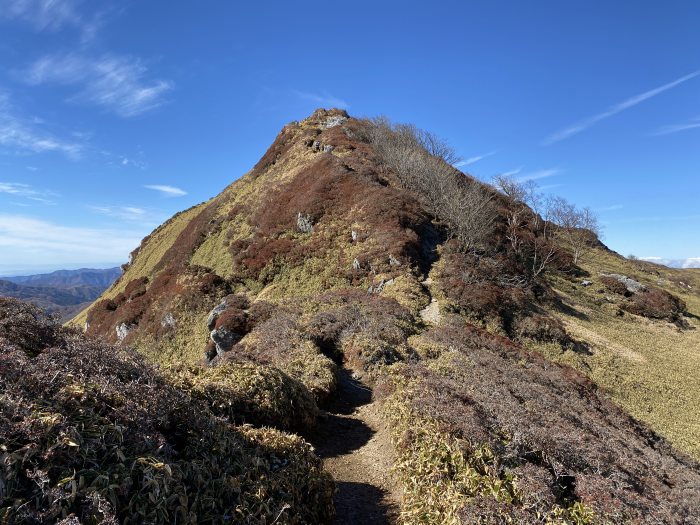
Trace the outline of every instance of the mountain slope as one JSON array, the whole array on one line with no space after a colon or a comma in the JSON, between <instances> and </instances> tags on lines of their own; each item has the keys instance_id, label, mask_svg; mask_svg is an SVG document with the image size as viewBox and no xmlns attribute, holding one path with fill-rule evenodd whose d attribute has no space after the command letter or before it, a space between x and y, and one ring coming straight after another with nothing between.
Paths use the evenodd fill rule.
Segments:
<instances>
[{"instance_id":1,"label":"mountain slope","mask_svg":"<svg viewBox=\"0 0 700 525\"><path fill-rule=\"evenodd\" d=\"M700 516L700 468L654 432L625 413L580 372L540 356L573 355L591 346L557 318L568 305L557 289L557 280L584 274L567 251L547 235L548 224L528 208L446 165L440 145L411 127L392 127L384 122L353 119L340 110L319 110L306 120L287 125L252 171L210 200L175 216L143 240L121 278L90 308L73 321L90 335L134 346L210 407L242 423L286 425L295 420L320 450L332 450L345 436L310 430L321 406L320 429L341 428L327 425L346 389L337 387L348 375L370 389L382 415L372 428L392 435L397 470L393 488L370 477L338 485L336 508L348 509L359 483L387 508L393 494L401 494L400 519L406 523L538 523L698 523L688 516ZM654 314L652 299L669 306L668 319L687 329L697 321L674 297L652 287L617 300L630 316ZM359 425L346 460L327 459L328 469L347 468L370 438L358 410ZM313 401L302 417L285 413L284 406L308 406L297 401L308 394ZM290 378L295 388L275 388L275 374ZM589 257L617 257L599 246ZM542 274L540 253L548 253L550 268ZM522 217L513 230L513 209Z\"/></svg>"}]
</instances>

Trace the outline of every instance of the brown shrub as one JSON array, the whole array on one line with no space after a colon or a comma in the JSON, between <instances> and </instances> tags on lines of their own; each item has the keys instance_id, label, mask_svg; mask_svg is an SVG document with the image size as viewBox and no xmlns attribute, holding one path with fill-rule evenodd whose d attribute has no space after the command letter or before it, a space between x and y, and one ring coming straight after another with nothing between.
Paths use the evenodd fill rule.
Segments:
<instances>
[{"instance_id":1,"label":"brown shrub","mask_svg":"<svg viewBox=\"0 0 700 525\"><path fill-rule=\"evenodd\" d=\"M625 310L631 313L654 319L664 319L673 322L678 322L682 320L687 307L685 303L678 297L657 287L648 287L644 290L636 293L620 306Z\"/></svg>"},{"instance_id":2,"label":"brown shrub","mask_svg":"<svg viewBox=\"0 0 700 525\"><path fill-rule=\"evenodd\" d=\"M216 329L224 329L233 332L242 336L248 333L251 329L251 323L247 312L236 308L229 308L219 315L216 321L215 326Z\"/></svg>"},{"instance_id":3,"label":"brown shrub","mask_svg":"<svg viewBox=\"0 0 700 525\"><path fill-rule=\"evenodd\" d=\"M569 344L571 340L567 333L561 321L549 315L535 314L518 317L514 325L514 332L520 338L532 339L537 341L546 342L554 342L563 346Z\"/></svg>"},{"instance_id":4,"label":"brown shrub","mask_svg":"<svg viewBox=\"0 0 700 525\"><path fill-rule=\"evenodd\" d=\"M420 428L427 421L436 421L441 430L461 441L472 455L485 447L493 453L493 471L504 485L512 477L518 490L489 503L464 499L463 515L466 523L478 516L488 517L487 523L517 517L521 522L538 523L538 516L584 515L592 509L601 523L685 523L688 516L700 515L700 465L673 451L668 443L599 394L595 385L572 369L550 363L508 341L464 324L455 318L448 318L445 325L430 330L422 335L445 349L433 361L408 365L396 371L400 375L398 392L413 414L406 428ZM452 475L458 480L466 473L455 471Z\"/></svg>"},{"instance_id":5,"label":"brown shrub","mask_svg":"<svg viewBox=\"0 0 700 525\"><path fill-rule=\"evenodd\" d=\"M64 332L56 323L56 319L50 316L36 306L10 298L0 297L0 346L4 342L15 346L31 355L36 355L45 348L56 344L63 340Z\"/></svg>"},{"instance_id":6,"label":"brown shrub","mask_svg":"<svg viewBox=\"0 0 700 525\"><path fill-rule=\"evenodd\" d=\"M627 290L627 286L619 280L613 277L607 276L603 276L600 280L607 290L613 293L627 297L632 293Z\"/></svg>"}]
</instances>

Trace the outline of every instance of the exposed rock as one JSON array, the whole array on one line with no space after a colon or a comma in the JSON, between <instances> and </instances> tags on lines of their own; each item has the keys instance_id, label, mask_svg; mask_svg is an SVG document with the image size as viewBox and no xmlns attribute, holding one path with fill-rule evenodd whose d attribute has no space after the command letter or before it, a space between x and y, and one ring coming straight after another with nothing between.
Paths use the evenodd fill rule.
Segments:
<instances>
[{"instance_id":1,"label":"exposed rock","mask_svg":"<svg viewBox=\"0 0 700 525\"><path fill-rule=\"evenodd\" d=\"M220 328L211 331L210 336L211 341L215 344L217 354L221 355L226 352L230 351L233 346L241 339L240 335L224 328Z\"/></svg>"},{"instance_id":2,"label":"exposed rock","mask_svg":"<svg viewBox=\"0 0 700 525\"><path fill-rule=\"evenodd\" d=\"M361 269L361 265L360 261L356 258L353 260L352 267L355 270L359 270Z\"/></svg>"},{"instance_id":3,"label":"exposed rock","mask_svg":"<svg viewBox=\"0 0 700 525\"><path fill-rule=\"evenodd\" d=\"M132 324L127 325L126 323L122 323L116 327L116 333L118 341L121 342L125 339L131 330L135 326Z\"/></svg>"},{"instance_id":4,"label":"exposed rock","mask_svg":"<svg viewBox=\"0 0 700 525\"><path fill-rule=\"evenodd\" d=\"M617 274L601 274L602 276L607 277L613 278L617 280L626 286L627 290L632 293L637 293L646 290L646 287L641 283L635 280L623 275Z\"/></svg>"},{"instance_id":5,"label":"exposed rock","mask_svg":"<svg viewBox=\"0 0 700 525\"><path fill-rule=\"evenodd\" d=\"M353 230L351 232L351 236L352 242L356 242L358 238L358 236L357 231Z\"/></svg>"},{"instance_id":6,"label":"exposed rock","mask_svg":"<svg viewBox=\"0 0 700 525\"><path fill-rule=\"evenodd\" d=\"M581 280L581 285L585 287L591 286L593 284L592 281L588 280L583 280L582 282Z\"/></svg>"},{"instance_id":7,"label":"exposed rock","mask_svg":"<svg viewBox=\"0 0 700 525\"><path fill-rule=\"evenodd\" d=\"M333 151L334 148L335 147L329 144L325 144L327 145L324 145L322 151L325 153L329 153Z\"/></svg>"},{"instance_id":8,"label":"exposed rock","mask_svg":"<svg viewBox=\"0 0 700 525\"><path fill-rule=\"evenodd\" d=\"M388 283L383 279L375 286L370 286L368 289L368 293L373 293L377 294L381 293L384 288Z\"/></svg>"},{"instance_id":9,"label":"exposed rock","mask_svg":"<svg viewBox=\"0 0 700 525\"><path fill-rule=\"evenodd\" d=\"M325 128L331 128L340 125L345 122L349 118L339 115L335 115L327 118L324 124Z\"/></svg>"},{"instance_id":10,"label":"exposed rock","mask_svg":"<svg viewBox=\"0 0 700 525\"><path fill-rule=\"evenodd\" d=\"M313 230L313 222L311 216L307 214L303 214L300 212L298 212L297 219L297 226L300 232L305 233L311 233Z\"/></svg>"},{"instance_id":11,"label":"exposed rock","mask_svg":"<svg viewBox=\"0 0 700 525\"><path fill-rule=\"evenodd\" d=\"M389 262L390 266L400 266L401 264L401 262L395 257L391 254L389 256Z\"/></svg>"},{"instance_id":12,"label":"exposed rock","mask_svg":"<svg viewBox=\"0 0 700 525\"><path fill-rule=\"evenodd\" d=\"M176 325L176 321L172 313L167 313L161 322L161 327L166 328L174 328Z\"/></svg>"},{"instance_id":13,"label":"exposed rock","mask_svg":"<svg viewBox=\"0 0 700 525\"><path fill-rule=\"evenodd\" d=\"M207 326L210 331L214 329L216 322L218 318L228 307L228 302L225 298L221 303L216 306L210 313L207 320Z\"/></svg>"}]
</instances>

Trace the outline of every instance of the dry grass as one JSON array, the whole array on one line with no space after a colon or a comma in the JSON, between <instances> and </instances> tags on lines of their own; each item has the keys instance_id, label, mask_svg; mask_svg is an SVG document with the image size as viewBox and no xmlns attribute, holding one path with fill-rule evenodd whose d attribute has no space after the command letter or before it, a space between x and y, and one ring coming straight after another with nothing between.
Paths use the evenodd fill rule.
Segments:
<instances>
[{"instance_id":1,"label":"dry grass","mask_svg":"<svg viewBox=\"0 0 700 525\"><path fill-rule=\"evenodd\" d=\"M95 523L106 525L146 523L229 523L268 524L274 522L297 524L329 522L332 515L332 482L311 448L302 438L271 429L232 425L218 412L235 421L249 414L230 407L222 409L221 404L247 390L251 401L259 399L263 411L266 394L278 390L269 386L286 385L290 401L303 401L304 394L272 370L241 385L227 383L227 368L210 374L208 385L200 375L193 380L193 395L175 386L133 352L88 339L53 325L39 314L25 315L32 308L4 299L0 303L0 511L0 523L16 524ZM40 334L32 340L15 338L16 332ZM270 401L269 410L283 409Z\"/></svg>"},{"instance_id":2,"label":"dry grass","mask_svg":"<svg viewBox=\"0 0 700 525\"><path fill-rule=\"evenodd\" d=\"M551 311L565 322L569 332L573 337L589 344L592 355L565 351L552 345L531 345L553 360L573 365L607 390L612 398L638 419L647 423L681 450L700 458L700 318L700 280L697 272L690 270L673 270L623 259L603 251L597 251L594 255L587 257L583 264L594 284L586 289L578 284L579 279L573 280L561 278L552 279L552 285L570 309L561 312ZM600 273L616 273L629 276L647 285L658 286L680 297L687 304L689 329L680 329L675 325L665 321L648 319L625 312L621 317L618 311L622 299L606 291L602 293ZM678 282L692 285L691 290ZM616 302L610 304L605 296Z\"/></svg>"}]
</instances>

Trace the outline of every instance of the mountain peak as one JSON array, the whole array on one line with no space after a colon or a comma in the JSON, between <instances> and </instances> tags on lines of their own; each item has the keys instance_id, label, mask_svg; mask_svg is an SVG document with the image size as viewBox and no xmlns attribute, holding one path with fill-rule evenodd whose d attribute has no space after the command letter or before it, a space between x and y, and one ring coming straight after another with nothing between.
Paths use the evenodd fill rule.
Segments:
<instances>
[{"instance_id":1,"label":"mountain peak","mask_svg":"<svg viewBox=\"0 0 700 525\"><path fill-rule=\"evenodd\" d=\"M383 119L357 119L338 109L319 109L306 119L286 125L253 169L212 199L174 216L142 241L120 279L95 304L74 321L91 335L136 348L149 359L174 371L176 380L221 412L231 388L252 385L257 389L240 405L225 410L225 417L252 424L273 424L285 430L318 425L311 438L333 476L348 483L340 487L338 508L357 500L351 488L369 484L389 498L380 504L391 507L392 481L357 465L377 464L390 471L388 456L366 456L368 449L357 445L346 459L357 463L351 474L337 457L351 434L361 441L370 427L387 450L396 442L397 477L407 491L406 507L446 520L534 522L544 516L564 522L591 515L615 523L617 519L677 522L697 508L697 490L689 500L684 487L700 484L700 469L612 403L582 372L552 361L586 359L601 339L581 340L593 331L577 323L600 319L626 332L636 318L662 330L671 322L681 331L690 326L684 300L692 289L672 275L665 281L606 249L574 208L562 200L553 214L527 205L536 202L517 181L502 180L500 191L453 168L453 152L439 139L410 125L394 125ZM437 493L433 473L459 473L444 482L456 489ZM642 368L648 359L618 344ZM342 423L349 410L360 419ZM332 415L317 419L319 405ZM633 292L620 284L636 282Z\"/></svg>"}]
</instances>

